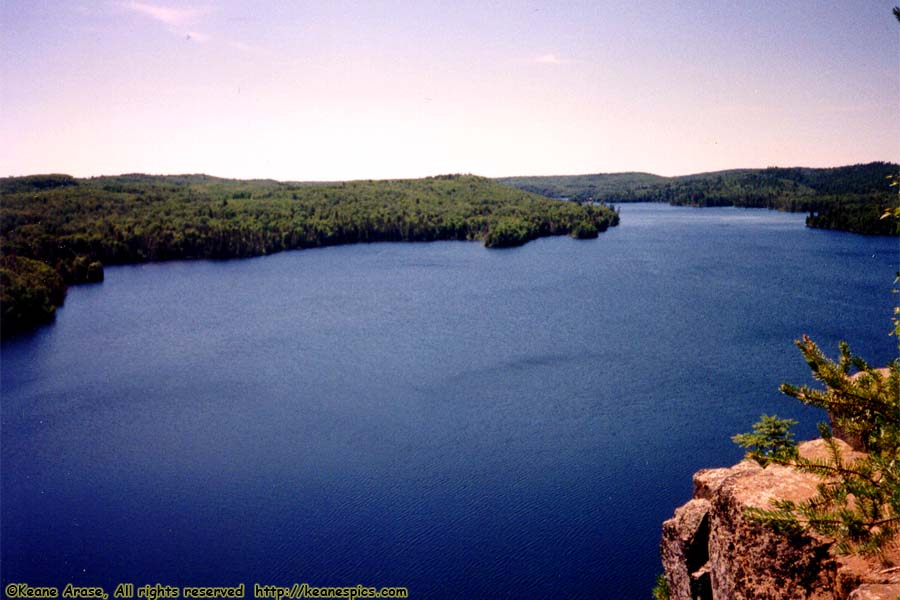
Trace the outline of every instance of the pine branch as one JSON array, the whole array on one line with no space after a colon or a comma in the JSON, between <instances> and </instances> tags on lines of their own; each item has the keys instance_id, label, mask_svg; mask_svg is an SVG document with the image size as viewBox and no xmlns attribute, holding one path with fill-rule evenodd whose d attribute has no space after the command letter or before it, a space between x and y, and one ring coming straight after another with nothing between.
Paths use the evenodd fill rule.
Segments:
<instances>
[{"instance_id":1,"label":"pine branch","mask_svg":"<svg viewBox=\"0 0 900 600\"><path fill-rule=\"evenodd\" d=\"M827 425L820 426L820 432L827 446L827 458L807 459L798 455L786 421L764 415L751 433L735 436L735 441L750 449L747 455L763 464L775 464L792 467L820 478L815 495L800 503L782 499L772 500L772 509L748 508L747 517L789 533L815 532L835 540L834 549L840 553L855 553L884 556L884 551L900 534L900 359L891 363L888 377L871 369L865 361L851 353L847 344L841 343L838 361L829 360L807 336L796 342L816 379L827 386L826 390L783 384L780 390L806 404L828 409L836 425L848 432L863 436L866 444L866 454L847 463L839 445ZM850 369L855 369L861 374L851 378Z\"/></svg>"}]
</instances>

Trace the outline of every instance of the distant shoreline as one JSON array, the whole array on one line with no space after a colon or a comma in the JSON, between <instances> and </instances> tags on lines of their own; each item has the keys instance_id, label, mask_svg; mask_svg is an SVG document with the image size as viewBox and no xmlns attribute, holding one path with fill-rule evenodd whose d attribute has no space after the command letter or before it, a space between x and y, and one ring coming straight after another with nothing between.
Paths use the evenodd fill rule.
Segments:
<instances>
[{"instance_id":1,"label":"distant shoreline","mask_svg":"<svg viewBox=\"0 0 900 600\"><path fill-rule=\"evenodd\" d=\"M7 336L53 320L56 307L64 301L66 285L102 281L104 265L183 259L234 258L264 255L285 250L381 241L480 240L489 248L518 246L536 238L553 235L569 235L581 239L593 238L618 222L618 214L611 208L550 199L471 175L447 175L423 179L341 183L322 185L285 183L266 180L226 180L202 175L168 176L131 175L84 179L59 174L1 179L0 275L3 285L1 334Z\"/></svg>"}]
</instances>

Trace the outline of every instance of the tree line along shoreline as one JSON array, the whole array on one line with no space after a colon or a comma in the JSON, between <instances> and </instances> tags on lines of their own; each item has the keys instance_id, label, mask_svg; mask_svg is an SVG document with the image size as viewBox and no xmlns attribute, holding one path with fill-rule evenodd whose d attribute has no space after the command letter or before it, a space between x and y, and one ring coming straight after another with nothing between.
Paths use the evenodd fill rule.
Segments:
<instances>
[{"instance_id":1,"label":"tree line along shoreline","mask_svg":"<svg viewBox=\"0 0 900 600\"><path fill-rule=\"evenodd\" d=\"M68 285L103 281L103 266L183 259L219 259L257 256L288 250L366 242L477 240L489 248L518 246L543 236L566 235L581 239L593 238L620 221L614 203L657 202L688 206L731 206L807 212L806 226L880 235L900 235L898 225L880 216L899 201L890 184L900 173L900 166L885 161L825 169L794 168L741 169L667 178L647 173L619 173L569 176L486 178L470 175L441 175L424 179L332 182L282 182L268 179L238 180L202 175L159 175L131 174L80 179L61 174L0 178L0 336L8 337L54 319L56 307L62 305Z\"/></svg>"},{"instance_id":2,"label":"tree line along shoreline","mask_svg":"<svg viewBox=\"0 0 900 600\"><path fill-rule=\"evenodd\" d=\"M832 168L772 167L764 169L739 169L672 177L636 172L565 176L498 178L499 182L550 197L565 198L581 202L597 200L612 204L632 202L663 202L673 205L702 207L727 206L774 209L783 211L808 213L806 223L809 227L840 230L855 233L877 235L900 235L896 223L881 218L886 209L898 205L897 192L890 185L900 174L900 165L888 162L873 162Z\"/></svg>"},{"instance_id":3,"label":"tree line along shoreline","mask_svg":"<svg viewBox=\"0 0 900 600\"><path fill-rule=\"evenodd\" d=\"M0 179L0 335L7 337L51 321L64 300L67 285L103 281L103 266L183 259L219 259L257 256L288 250L366 242L477 240L489 248L515 247L542 236L567 235L581 239L594 238L620 220L616 211L608 206L561 201L496 183L486 178L468 175L446 175L414 180L362 181L327 183L298 183L267 180L231 180L202 175L156 176L137 174L81 179L55 174Z\"/></svg>"}]
</instances>

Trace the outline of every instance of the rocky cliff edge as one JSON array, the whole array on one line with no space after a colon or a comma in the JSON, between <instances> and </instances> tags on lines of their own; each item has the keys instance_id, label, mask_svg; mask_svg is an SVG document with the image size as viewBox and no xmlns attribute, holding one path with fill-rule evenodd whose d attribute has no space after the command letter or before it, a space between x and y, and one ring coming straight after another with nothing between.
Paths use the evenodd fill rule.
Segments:
<instances>
[{"instance_id":1,"label":"rocky cliff edge","mask_svg":"<svg viewBox=\"0 0 900 600\"><path fill-rule=\"evenodd\" d=\"M886 557L886 562L858 557L836 556L832 551L832 540L812 534L790 536L747 518L745 512L748 507L771 508L770 500L780 498L800 502L813 496L821 479L793 468L779 465L761 466L755 462L746 460L730 468L708 469L694 474L694 497L675 511L673 518L664 522L661 546L662 560L672 600L900 600L900 551L893 549ZM823 458L827 456L826 444L820 439L799 444L799 452L806 458ZM838 439L845 459L860 455Z\"/></svg>"}]
</instances>

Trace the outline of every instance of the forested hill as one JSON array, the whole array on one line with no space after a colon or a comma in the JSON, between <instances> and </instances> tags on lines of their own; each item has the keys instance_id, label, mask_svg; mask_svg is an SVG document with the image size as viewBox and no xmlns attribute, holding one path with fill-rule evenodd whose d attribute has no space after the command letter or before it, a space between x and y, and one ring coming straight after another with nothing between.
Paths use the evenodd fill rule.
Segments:
<instances>
[{"instance_id":1,"label":"forested hill","mask_svg":"<svg viewBox=\"0 0 900 600\"><path fill-rule=\"evenodd\" d=\"M541 236L566 234L588 239L618 222L618 215L608 207L565 202L514 189L481 177L452 175L413 180L330 183L294 183L265 180L230 180L201 175L157 176L134 174L78 180L66 175L45 175L0 179L0 334L7 335L49 320L64 297L67 284L103 280L103 265L187 258L227 258L260 255L284 250L361 242L390 241L481 240L489 247L515 246Z\"/></svg>"},{"instance_id":2,"label":"forested hill","mask_svg":"<svg viewBox=\"0 0 900 600\"><path fill-rule=\"evenodd\" d=\"M886 208L897 204L896 188L891 188L888 177L900 175L900 165L875 161L874 163L831 168L788 168L740 169L674 177L666 177L644 173L620 173L570 176L499 178L497 182L552 197L583 201L599 201L614 203L645 201L664 202L676 205L757 207L809 213L808 226L839 229L859 233L897 235L897 229L893 224L880 218Z\"/></svg>"},{"instance_id":3,"label":"forested hill","mask_svg":"<svg viewBox=\"0 0 900 600\"><path fill-rule=\"evenodd\" d=\"M655 187L668 182L670 178L653 174L637 172L627 172L623 173L606 173L586 175L540 176L510 177L494 179L499 183L553 198L569 199L581 202L599 200L606 197L613 198L617 202L638 201L627 199L652 191Z\"/></svg>"}]
</instances>

